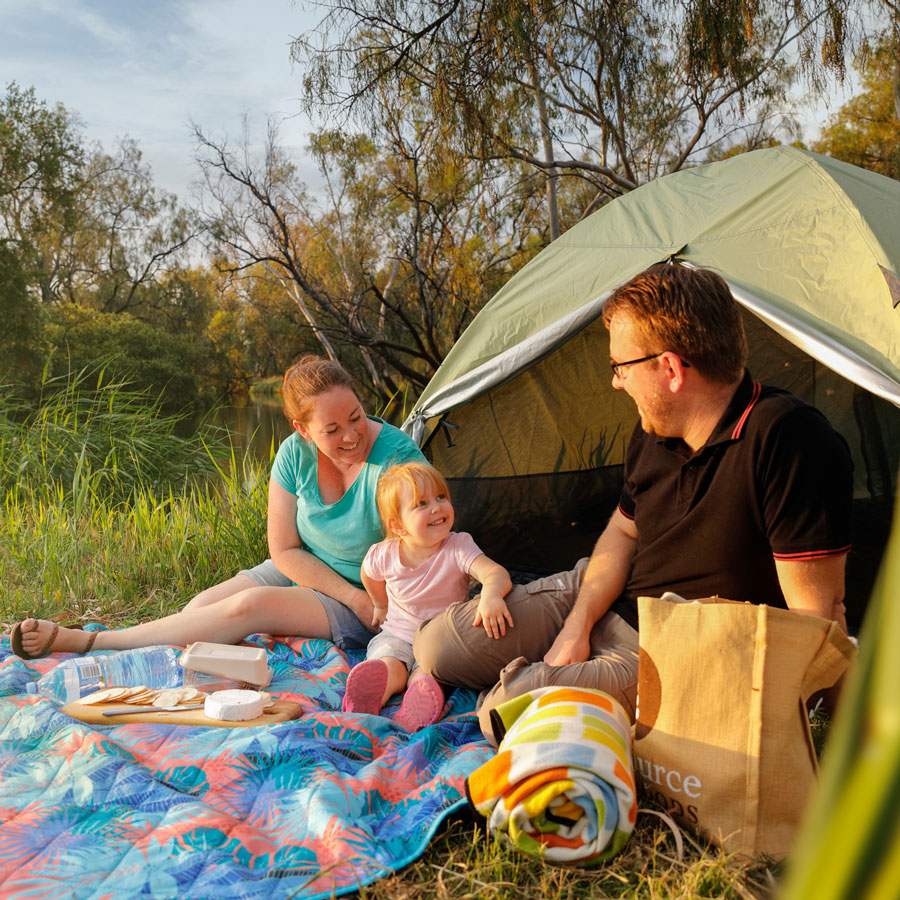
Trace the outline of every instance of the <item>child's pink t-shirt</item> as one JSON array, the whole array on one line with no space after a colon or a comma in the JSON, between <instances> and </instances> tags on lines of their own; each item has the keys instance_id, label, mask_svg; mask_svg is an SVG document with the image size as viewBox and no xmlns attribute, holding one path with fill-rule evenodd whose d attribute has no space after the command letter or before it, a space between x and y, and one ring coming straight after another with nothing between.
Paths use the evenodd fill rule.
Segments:
<instances>
[{"instance_id":1,"label":"child's pink t-shirt","mask_svg":"<svg viewBox=\"0 0 900 900\"><path fill-rule=\"evenodd\" d=\"M434 617L453 603L468 599L469 571L471 565L482 553L469 534L451 532L432 555L418 566L409 568L400 561L398 538L390 538L370 547L363 561L362 567L367 576L375 580L384 581L389 602L386 619L382 626L382 631L412 643L418 625Z\"/></svg>"}]
</instances>

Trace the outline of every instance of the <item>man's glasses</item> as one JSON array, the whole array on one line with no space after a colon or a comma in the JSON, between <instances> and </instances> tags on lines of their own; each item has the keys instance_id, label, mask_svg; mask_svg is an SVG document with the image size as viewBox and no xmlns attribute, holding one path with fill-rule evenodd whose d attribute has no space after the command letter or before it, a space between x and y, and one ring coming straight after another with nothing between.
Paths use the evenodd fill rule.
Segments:
<instances>
[{"instance_id":1,"label":"man's glasses","mask_svg":"<svg viewBox=\"0 0 900 900\"><path fill-rule=\"evenodd\" d=\"M621 378L622 374L621 370L626 367L638 364L658 358L665 351L628 361L615 363L611 361L610 365L613 375Z\"/></svg>"},{"instance_id":2,"label":"man's glasses","mask_svg":"<svg viewBox=\"0 0 900 900\"><path fill-rule=\"evenodd\" d=\"M611 362L610 367L614 376L621 378L623 377L621 370L626 367L642 363L659 357L666 351L662 351L658 353L640 358L618 363ZM691 368L691 364L682 358L681 362L682 368Z\"/></svg>"}]
</instances>

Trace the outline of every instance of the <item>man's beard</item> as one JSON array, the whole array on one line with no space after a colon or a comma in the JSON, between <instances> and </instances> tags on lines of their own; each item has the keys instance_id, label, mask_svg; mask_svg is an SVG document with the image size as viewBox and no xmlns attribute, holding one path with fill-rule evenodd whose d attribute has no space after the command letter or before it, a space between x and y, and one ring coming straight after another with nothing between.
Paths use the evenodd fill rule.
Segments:
<instances>
[{"instance_id":1,"label":"man's beard","mask_svg":"<svg viewBox=\"0 0 900 900\"><path fill-rule=\"evenodd\" d=\"M673 406L673 398L668 394L660 393L650 398L642 405L638 409L642 429L648 434L657 435L661 437L673 437L670 411Z\"/></svg>"}]
</instances>

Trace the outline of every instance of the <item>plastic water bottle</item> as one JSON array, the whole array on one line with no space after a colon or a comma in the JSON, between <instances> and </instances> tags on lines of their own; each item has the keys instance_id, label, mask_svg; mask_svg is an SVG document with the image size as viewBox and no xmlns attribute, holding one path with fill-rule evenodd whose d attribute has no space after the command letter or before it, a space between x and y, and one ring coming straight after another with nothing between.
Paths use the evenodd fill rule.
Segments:
<instances>
[{"instance_id":1,"label":"plastic water bottle","mask_svg":"<svg viewBox=\"0 0 900 900\"><path fill-rule=\"evenodd\" d=\"M40 695L59 705L65 705L102 688L114 686L145 686L152 689L159 689L177 686L181 680L176 651L166 646L151 646L109 653L70 658L60 663L35 682L29 683L26 688L28 693Z\"/></svg>"}]
</instances>

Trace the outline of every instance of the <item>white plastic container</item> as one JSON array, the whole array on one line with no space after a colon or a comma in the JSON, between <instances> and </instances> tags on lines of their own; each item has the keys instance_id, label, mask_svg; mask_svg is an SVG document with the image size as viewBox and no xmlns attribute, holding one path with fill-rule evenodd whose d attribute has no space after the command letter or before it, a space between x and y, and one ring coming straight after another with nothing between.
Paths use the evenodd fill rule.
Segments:
<instances>
[{"instance_id":1,"label":"white plastic container","mask_svg":"<svg viewBox=\"0 0 900 900\"><path fill-rule=\"evenodd\" d=\"M271 681L272 671L268 664L265 648L238 646L205 642L197 642L188 646L179 659L179 663L185 671L185 683L189 683L189 672L194 671L224 678L234 682L264 687Z\"/></svg>"}]
</instances>

